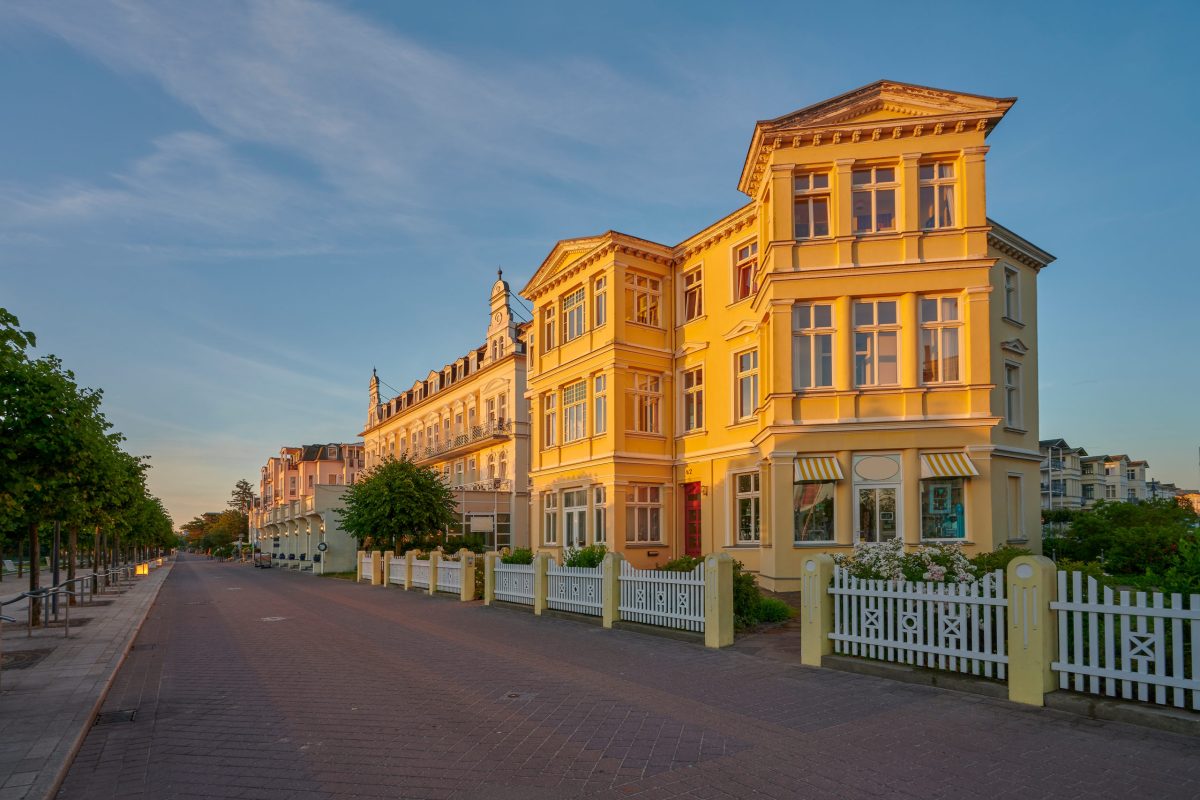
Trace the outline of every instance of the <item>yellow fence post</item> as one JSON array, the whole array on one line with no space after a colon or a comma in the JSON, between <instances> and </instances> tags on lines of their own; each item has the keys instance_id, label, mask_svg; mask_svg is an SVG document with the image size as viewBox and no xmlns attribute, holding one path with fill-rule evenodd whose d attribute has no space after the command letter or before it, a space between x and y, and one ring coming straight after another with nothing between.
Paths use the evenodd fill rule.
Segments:
<instances>
[{"instance_id":1,"label":"yellow fence post","mask_svg":"<svg viewBox=\"0 0 1200 800\"><path fill-rule=\"evenodd\" d=\"M804 559L802 574L801 595L801 664L820 667L823 656L831 654L833 649L829 635L833 629L833 603L828 591L833 574L834 564L832 557L826 554L814 554Z\"/></svg>"},{"instance_id":2,"label":"yellow fence post","mask_svg":"<svg viewBox=\"0 0 1200 800\"><path fill-rule=\"evenodd\" d=\"M475 583L476 555L472 552L465 550L460 550L459 555L461 566L461 579L460 600L464 602L475 600Z\"/></svg>"},{"instance_id":3,"label":"yellow fence post","mask_svg":"<svg viewBox=\"0 0 1200 800\"><path fill-rule=\"evenodd\" d=\"M413 564L415 554L415 550L411 549L404 554L405 561L404 572L404 588L407 592L412 586Z\"/></svg>"},{"instance_id":4,"label":"yellow fence post","mask_svg":"<svg viewBox=\"0 0 1200 800\"><path fill-rule=\"evenodd\" d=\"M382 585L386 587L390 586L391 580L391 561L394 556L394 551L386 551L383 553L382 564Z\"/></svg>"},{"instance_id":5,"label":"yellow fence post","mask_svg":"<svg viewBox=\"0 0 1200 800\"><path fill-rule=\"evenodd\" d=\"M499 553L492 551L485 554L484 559L484 588L483 601L485 605L490 605L494 602L495 596L495 585L496 565L500 557Z\"/></svg>"},{"instance_id":6,"label":"yellow fence post","mask_svg":"<svg viewBox=\"0 0 1200 800\"><path fill-rule=\"evenodd\" d=\"M619 621L619 610L620 590L619 577L623 556L616 552L607 552L604 557L602 564L602 623L604 628L612 628L615 622Z\"/></svg>"},{"instance_id":7,"label":"yellow fence post","mask_svg":"<svg viewBox=\"0 0 1200 800\"><path fill-rule=\"evenodd\" d=\"M362 562L365 550L356 550L356 577L355 582L357 583L361 581L362 577Z\"/></svg>"},{"instance_id":8,"label":"yellow fence post","mask_svg":"<svg viewBox=\"0 0 1200 800\"><path fill-rule=\"evenodd\" d=\"M430 554L429 563L430 567L429 576L429 584L427 592L431 596L437 593L437 582L440 560L442 554L440 548L435 548Z\"/></svg>"},{"instance_id":9,"label":"yellow fence post","mask_svg":"<svg viewBox=\"0 0 1200 800\"><path fill-rule=\"evenodd\" d=\"M372 564L371 585L376 586L382 584L382 555L381 551L376 550L372 552Z\"/></svg>"},{"instance_id":10,"label":"yellow fence post","mask_svg":"<svg viewBox=\"0 0 1200 800\"><path fill-rule=\"evenodd\" d=\"M1055 688L1054 673L1051 666L1056 650L1056 626L1050 604L1057 599L1056 565L1044 556L1021 556L1010 562L1006 570L1008 589L1008 672L1009 700L1036 706L1044 706L1044 695Z\"/></svg>"},{"instance_id":11,"label":"yellow fence post","mask_svg":"<svg viewBox=\"0 0 1200 800\"><path fill-rule=\"evenodd\" d=\"M548 587L547 572L549 561L549 555L545 553L539 553L534 556L533 563L533 581L534 597L533 610L536 615L541 615L547 608Z\"/></svg>"},{"instance_id":12,"label":"yellow fence post","mask_svg":"<svg viewBox=\"0 0 1200 800\"><path fill-rule=\"evenodd\" d=\"M734 638L733 599L733 560L727 553L707 555L704 562L705 586L704 590L705 606L705 647L716 648L732 645Z\"/></svg>"}]
</instances>

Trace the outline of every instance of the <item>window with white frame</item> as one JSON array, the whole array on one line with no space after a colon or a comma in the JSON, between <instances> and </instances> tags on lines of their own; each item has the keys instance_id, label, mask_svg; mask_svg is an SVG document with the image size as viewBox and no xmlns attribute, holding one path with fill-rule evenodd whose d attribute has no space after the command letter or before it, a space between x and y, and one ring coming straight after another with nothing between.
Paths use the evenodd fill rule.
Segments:
<instances>
[{"instance_id":1,"label":"window with white frame","mask_svg":"<svg viewBox=\"0 0 1200 800\"><path fill-rule=\"evenodd\" d=\"M594 310L593 315L594 325L597 327L604 325L606 321L607 280L606 276L601 276L596 278L593 284L593 300Z\"/></svg>"},{"instance_id":2,"label":"window with white frame","mask_svg":"<svg viewBox=\"0 0 1200 800\"><path fill-rule=\"evenodd\" d=\"M950 383L960 381L960 361L962 326L959 297L921 297L920 303L922 383L929 384Z\"/></svg>"},{"instance_id":3,"label":"window with white frame","mask_svg":"<svg viewBox=\"0 0 1200 800\"><path fill-rule=\"evenodd\" d=\"M793 386L796 391L814 388L828 388L833 386L833 354L834 332L833 304L829 303L801 303L793 307Z\"/></svg>"},{"instance_id":4,"label":"window with white frame","mask_svg":"<svg viewBox=\"0 0 1200 800\"><path fill-rule=\"evenodd\" d=\"M455 479L454 481L455 485L460 486L464 483L464 477L465 469L464 462L458 461L455 465Z\"/></svg>"},{"instance_id":5,"label":"window with white frame","mask_svg":"<svg viewBox=\"0 0 1200 800\"><path fill-rule=\"evenodd\" d=\"M635 485L630 487L626 502L626 538L628 543L661 543L662 490L660 486Z\"/></svg>"},{"instance_id":6,"label":"window with white frame","mask_svg":"<svg viewBox=\"0 0 1200 800\"><path fill-rule=\"evenodd\" d=\"M497 419L502 423L507 420L507 393L505 392L497 395Z\"/></svg>"},{"instance_id":7,"label":"window with white frame","mask_svg":"<svg viewBox=\"0 0 1200 800\"><path fill-rule=\"evenodd\" d=\"M965 518L964 491L965 481L963 477L941 477L933 479L921 479L920 484L921 514L921 538L927 540L941 539L958 540L965 539Z\"/></svg>"},{"instance_id":8,"label":"window with white frame","mask_svg":"<svg viewBox=\"0 0 1200 800\"><path fill-rule=\"evenodd\" d=\"M496 457L494 453L488 455L487 462L487 479L492 480L496 478Z\"/></svg>"},{"instance_id":9,"label":"window with white frame","mask_svg":"<svg viewBox=\"0 0 1200 800\"><path fill-rule=\"evenodd\" d=\"M659 376L634 372L631 376L631 382L627 395L626 412L627 428L630 432L657 434L661 433L661 380Z\"/></svg>"},{"instance_id":10,"label":"window with white frame","mask_svg":"<svg viewBox=\"0 0 1200 800\"><path fill-rule=\"evenodd\" d=\"M1021 428L1023 420L1022 407L1022 381L1020 365L1012 362L1005 362L1004 369L1005 410L1007 424L1011 427Z\"/></svg>"},{"instance_id":11,"label":"window with white frame","mask_svg":"<svg viewBox=\"0 0 1200 800\"><path fill-rule=\"evenodd\" d=\"M586 412L587 384L585 380L566 386L563 390L563 437L564 443L577 441L586 437Z\"/></svg>"},{"instance_id":12,"label":"window with white frame","mask_svg":"<svg viewBox=\"0 0 1200 800\"><path fill-rule=\"evenodd\" d=\"M499 456L499 477L502 481L507 478L507 451L502 451Z\"/></svg>"},{"instance_id":13,"label":"window with white frame","mask_svg":"<svg viewBox=\"0 0 1200 800\"><path fill-rule=\"evenodd\" d=\"M735 252L734 277L734 300L739 301L749 297L755 292L755 277L758 247L757 242L751 242L738 247Z\"/></svg>"},{"instance_id":14,"label":"window with white frame","mask_svg":"<svg viewBox=\"0 0 1200 800\"><path fill-rule=\"evenodd\" d=\"M933 229L950 228L954 226L955 180L954 163L946 161L941 161L919 165L918 169L919 185L919 209L922 228L928 230Z\"/></svg>"},{"instance_id":15,"label":"window with white frame","mask_svg":"<svg viewBox=\"0 0 1200 800\"><path fill-rule=\"evenodd\" d=\"M737 421L752 418L757 409L758 399L758 353L756 349L735 354L735 384L736 388L735 405L735 412Z\"/></svg>"},{"instance_id":16,"label":"window with white frame","mask_svg":"<svg viewBox=\"0 0 1200 800\"><path fill-rule=\"evenodd\" d=\"M558 540L557 530L558 526L558 498L556 493L550 492L543 495L543 510L544 514L543 531L543 542L548 545L556 545Z\"/></svg>"},{"instance_id":17,"label":"window with white frame","mask_svg":"<svg viewBox=\"0 0 1200 800\"><path fill-rule=\"evenodd\" d=\"M735 505L736 544L750 544L760 542L760 476L758 471L734 474Z\"/></svg>"},{"instance_id":18,"label":"window with white frame","mask_svg":"<svg viewBox=\"0 0 1200 800\"><path fill-rule=\"evenodd\" d=\"M562 301L563 325L563 341L568 342L579 337L584 333L585 323L585 289L581 287L565 296Z\"/></svg>"},{"instance_id":19,"label":"window with white frame","mask_svg":"<svg viewBox=\"0 0 1200 800\"><path fill-rule=\"evenodd\" d=\"M898 344L900 328L897 312L897 300L860 300L853 303L855 350L855 382L857 386L882 386L898 384Z\"/></svg>"},{"instance_id":20,"label":"window with white frame","mask_svg":"<svg viewBox=\"0 0 1200 800\"><path fill-rule=\"evenodd\" d=\"M553 391L543 395L542 401L543 409L543 447L551 447L557 444L557 412L556 395Z\"/></svg>"},{"instance_id":21,"label":"window with white frame","mask_svg":"<svg viewBox=\"0 0 1200 800\"><path fill-rule=\"evenodd\" d=\"M794 178L795 238L799 240L829 236L829 174L823 172L799 174Z\"/></svg>"},{"instance_id":22,"label":"window with white frame","mask_svg":"<svg viewBox=\"0 0 1200 800\"><path fill-rule=\"evenodd\" d=\"M607 404L606 375L600 374L593 377L594 405L594 419L593 424L594 432L597 436L606 432Z\"/></svg>"},{"instance_id":23,"label":"window with white frame","mask_svg":"<svg viewBox=\"0 0 1200 800\"><path fill-rule=\"evenodd\" d=\"M661 300L661 281L657 278L633 272L626 272L625 281L626 319L631 322L657 327L661 326L660 310Z\"/></svg>"},{"instance_id":24,"label":"window with white frame","mask_svg":"<svg viewBox=\"0 0 1200 800\"><path fill-rule=\"evenodd\" d=\"M542 348L542 352L547 352L555 347L557 342L555 311L554 305L549 305L543 309L542 328L543 337Z\"/></svg>"},{"instance_id":25,"label":"window with white frame","mask_svg":"<svg viewBox=\"0 0 1200 800\"><path fill-rule=\"evenodd\" d=\"M1114 485L1105 485L1105 499L1117 499L1117 487Z\"/></svg>"},{"instance_id":26,"label":"window with white frame","mask_svg":"<svg viewBox=\"0 0 1200 800\"><path fill-rule=\"evenodd\" d=\"M606 486L595 486L593 490L593 544L604 544L607 540L607 519Z\"/></svg>"},{"instance_id":27,"label":"window with white frame","mask_svg":"<svg viewBox=\"0 0 1200 800\"><path fill-rule=\"evenodd\" d=\"M683 318L685 322L693 320L703 315L703 291L702 268L698 267L683 273Z\"/></svg>"},{"instance_id":28,"label":"window with white frame","mask_svg":"<svg viewBox=\"0 0 1200 800\"><path fill-rule=\"evenodd\" d=\"M1005 266L1003 270L1004 316L1012 321L1020 321L1021 317L1019 286L1019 272L1013 267Z\"/></svg>"},{"instance_id":29,"label":"window with white frame","mask_svg":"<svg viewBox=\"0 0 1200 800\"><path fill-rule=\"evenodd\" d=\"M895 167L863 167L852 171L852 208L853 232L857 234L890 231L896 229L896 193L898 186L895 175Z\"/></svg>"},{"instance_id":30,"label":"window with white frame","mask_svg":"<svg viewBox=\"0 0 1200 800\"><path fill-rule=\"evenodd\" d=\"M704 386L703 367L701 366L683 371L682 375L683 397L683 429L688 432L700 430L704 427Z\"/></svg>"},{"instance_id":31,"label":"window with white frame","mask_svg":"<svg viewBox=\"0 0 1200 800\"><path fill-rule=\"evenodd\" d=\"M562 493L563 505L563 544L566 549L577 549L586 546L587 496L586 489L567 490Z\"/></svg>"}]
</instances>

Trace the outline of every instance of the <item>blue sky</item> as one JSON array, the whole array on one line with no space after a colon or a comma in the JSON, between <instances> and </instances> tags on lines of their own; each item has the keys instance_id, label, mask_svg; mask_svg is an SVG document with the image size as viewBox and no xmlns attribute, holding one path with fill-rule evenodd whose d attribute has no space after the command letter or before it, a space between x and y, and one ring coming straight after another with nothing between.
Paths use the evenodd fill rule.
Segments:
<instances>
[{"instance_id":1,"label":"blue sky","mask_svg":"<svg viewBox=\"0 0 1200 800\"><path fill-rule=\"evenodd\" d=\"M881 78L1021 99L989 140L989 214L1059 257L1040 279L1041 432L1099 451L1146 457L1158 479L1198 486L1196 259L1191 241L1198 207L1197 6L1186 3L821 4L611 3L570 9L564 3L164 2L54 1L0 6L0 95L7 100L0 144L0 302L38 333L42 351L60 354L86 384L105 388L106 410L136 452L152 455L151 485L179 522L222 505L237 478L257 479L257 467L281 445L353 439L365 417L370 370L398 388L482 341L489 281L498 265L521 286L557 239L614 229L673 244L744 202L735 185L755 119L773 117Z\"/></svg>"}]
</instances>

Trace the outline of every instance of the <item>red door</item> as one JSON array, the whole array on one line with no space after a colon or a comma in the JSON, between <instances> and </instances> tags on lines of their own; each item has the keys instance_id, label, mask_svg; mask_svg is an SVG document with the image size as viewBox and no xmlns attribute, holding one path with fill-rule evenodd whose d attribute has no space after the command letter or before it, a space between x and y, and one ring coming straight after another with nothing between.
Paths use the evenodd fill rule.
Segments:
<instances>
[{"instance_id":1,"label":"red door","mask_svg":"<svg viewBox=\"0 0 1200 800\"><path fill-rule=\"evenodd\" d=\"M685 555L698 557L702 554L701 533L701 484L697 482L683 483L684 507L684 539Z\"/></svg>"}]
</instances>

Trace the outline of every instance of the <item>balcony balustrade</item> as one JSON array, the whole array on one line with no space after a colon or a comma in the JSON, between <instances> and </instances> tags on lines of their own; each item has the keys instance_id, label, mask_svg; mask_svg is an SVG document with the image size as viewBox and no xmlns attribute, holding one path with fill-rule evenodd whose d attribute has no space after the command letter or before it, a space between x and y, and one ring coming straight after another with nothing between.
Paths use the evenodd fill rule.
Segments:
<instances>
[{"instance_id":1,"label":"balcony balustrade","mask_svg":"<svg viewBox=\"0 0 1200 800\"><path fill-rule=\"evenodd\" d=\"M424 448L415 454L414 459L417 463L425 463L447 457L452 454L468 452L495 441L501 441L511 438L513 425L511 420L492 420L469 427L466 432Z\"/></svg>"}]
</instances>

